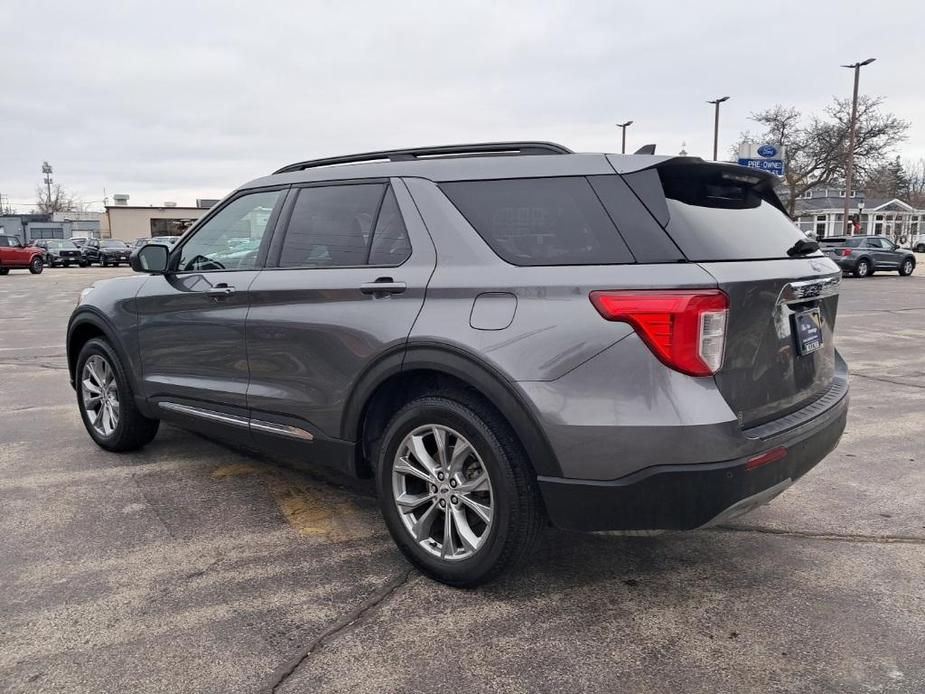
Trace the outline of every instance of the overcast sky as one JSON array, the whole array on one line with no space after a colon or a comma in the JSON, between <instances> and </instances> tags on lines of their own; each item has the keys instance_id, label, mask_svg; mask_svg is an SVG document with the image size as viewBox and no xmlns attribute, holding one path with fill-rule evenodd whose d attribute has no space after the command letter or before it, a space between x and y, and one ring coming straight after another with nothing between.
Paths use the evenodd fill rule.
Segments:
<instances>
[{"instance_id":1,"label":"overcast sky","mask_svg":"<svg viewBox=\"0 0 925 694\"><path fill-rule=\"evenodd\" d=\"M925 5L919 0L903 2L654 2L401 2L214 2L175 1L46 3L33 0L0 0L0 193L17 203L33 202L43 159L53 163L55 180L90 203L113 193L131 194L130 204L193 203L196 197L220 197L243 182L294 160L392 147L515 139L549 139L582 151L619 151L618 120L635 120L628 132L628 149L657 142L659 152L676 153L684 141L690 154L711 155L713 110L704 100L731 95L722 112L720 148L726 154L752 113L780 102L809 112L821 110L835 95L850 96L852 74L838 65L876 56L877 62L862 71L862 93L886 97L886 107L913 124L903 156L925 157Z\"/></svg>"}]
</instances>

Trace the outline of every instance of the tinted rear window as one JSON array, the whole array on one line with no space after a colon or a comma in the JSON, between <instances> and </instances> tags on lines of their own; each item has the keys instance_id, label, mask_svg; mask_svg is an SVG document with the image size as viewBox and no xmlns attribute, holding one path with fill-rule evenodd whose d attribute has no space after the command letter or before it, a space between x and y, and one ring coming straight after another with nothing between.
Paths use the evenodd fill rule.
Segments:
<instances>
[{"instance_id":1,"label":"tinted rear window","mask_svg":"<svg viewBox=\"0 0 925 694\"><path fill-rule=\"evenodd\" d=\"M701 165L665 166L658 171L668 203L669 219L667 231L689 260L694 261L767 259L772 258L790 258L787 252L796 242L807 239L778 206L776 195L765 180L730 172L730 167Z\"/></svg>"},{"instance_id":2,"label":"tinted rear window","mask_svg":"<svg viewBox=\"0 0 925 694\"><path fill-rule=\"evenodd\" d=\"M588 181L582 177L541 178L453 182L440 184L443 191L496 254L509 263L522 266L611 264L634 262L633 257Z\"/></svg>"}]
</instances>

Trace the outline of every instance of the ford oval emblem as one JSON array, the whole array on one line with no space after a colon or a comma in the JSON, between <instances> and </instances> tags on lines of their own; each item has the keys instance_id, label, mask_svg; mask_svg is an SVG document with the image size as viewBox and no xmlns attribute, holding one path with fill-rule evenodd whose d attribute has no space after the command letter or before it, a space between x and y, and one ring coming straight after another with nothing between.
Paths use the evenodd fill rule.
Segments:
<instances>
[{"instance_id":1,"label":"ford oval emblem","mask_svg":"<svg viewBox=\"0 0 925 694\"><path fill-rule=\"evenodd\" d=\"M771 145L762 145L757 149L757 153L762 157L769 158L774 157L778 152L777 148Z\"/></svg>"}]
</instances>

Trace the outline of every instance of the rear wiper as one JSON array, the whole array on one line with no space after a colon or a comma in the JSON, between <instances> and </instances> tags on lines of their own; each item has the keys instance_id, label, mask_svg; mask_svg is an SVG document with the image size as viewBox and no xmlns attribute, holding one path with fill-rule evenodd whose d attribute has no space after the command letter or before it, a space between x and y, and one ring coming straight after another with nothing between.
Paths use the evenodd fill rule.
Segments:
<instances>
[{"instance_id":1,"label":"rear wiper","mask_svg":"<svg viewBox=\"0 0 925 694\"><path fill-rule=\"evenodd\" d=\"M792 257L800 255L804 255L813 252L818 251L820 247L819 242L807 239L800 239L791 248L787 250L787 254Z\"/></svg>"}]
</instances>

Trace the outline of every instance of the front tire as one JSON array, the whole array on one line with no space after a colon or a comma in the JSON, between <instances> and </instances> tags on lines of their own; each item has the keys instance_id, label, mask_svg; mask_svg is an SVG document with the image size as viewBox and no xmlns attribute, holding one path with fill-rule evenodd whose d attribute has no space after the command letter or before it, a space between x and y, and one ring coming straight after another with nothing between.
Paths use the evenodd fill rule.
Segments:
<instances>
[{"instance_id":1,"label":"front tire","mask_svg":"<svg viewBox=\"0 0 925 694\"><path fill-rule=\"evenodd\" d=\"M487 583L521 562L533 547L543 518L535 477L519 442L504 420L485 403L462 392L418 397L401 408L388 424L379 443L376 466L378 499L387 526L400 551L422 572L443 583L464 588Z\"/></svg>"},{"instance_id":2,"label":"front tire","mask_svg":"<svg viewBox=\"0 0 925 694\"><path fill-rule=\"evenodd\" d=\"M911 275L913 271L915 266L915 262L910 258L906 258L900 266L899 271L899 276L907 276Z\"/></svg>"},{"instance_id":3,"label":"front tire","mask_svg":"<svg viewBox=\"0 0 925 694\"><path fill-rule=\"evenodd\" d=\"M36 256L30 263L29 270L31 274L41 274L44 268L44 263L41 257Z\"/></svg>"},{"instance_id":4,"label":"front tire","mask_svg":"<svg viewBox=\"0 0 925 694\"><path fill-rule=\"evenodd\" d=\"M117 353L105 339L96 338L88 341L80 351L77 361L75 375L79 410L87 432L100 447L110 451L118 452L135 450L149 443L157 433L159 420L147 418L137 408L131 386Z\"/></svg>"},{"instance_id":5,"label":"front tire","mask_svg":"<svg viewBox=\"0 0 925 694\"><path fill-rule=\"evenodd\" d=\"M4 276L9 274L9 268L0 268L0 276Z\"/></svg>"},{"instance_id":6,"label":"front tire","mask_svg":"<svg viewBox=\"0 0 925 694\"><path fill-rule=\"evenodd\" d=\"M853 272L854 276L858 278L862 278L870 276L872 274L872 270L870 262L865 259L863 259L858 262Z\"/></svg>"}]
</instances>

